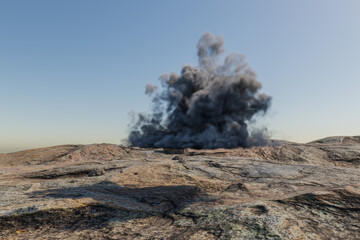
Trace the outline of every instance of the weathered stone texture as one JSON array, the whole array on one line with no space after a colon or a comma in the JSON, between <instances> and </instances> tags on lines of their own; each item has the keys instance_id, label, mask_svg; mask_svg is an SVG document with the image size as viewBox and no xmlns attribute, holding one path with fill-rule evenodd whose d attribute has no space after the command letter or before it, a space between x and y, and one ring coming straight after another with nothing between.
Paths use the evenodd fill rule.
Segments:
<instances>
[{"instance_id":1,"label":"weathered stone texture","mask_svg":"<svg viewBox=\"0 0 360 240\"><path fill-rule=\"evenodd\" d=\"M31 150L0 155L0 239L360 239L360 137L332 137L304 144L277 141L273 146L242 149L190 150L189 154L174 159L173 155L164 154L161 149L126 148L111 144L71 145Z\"/></svg>"}]
</instances>

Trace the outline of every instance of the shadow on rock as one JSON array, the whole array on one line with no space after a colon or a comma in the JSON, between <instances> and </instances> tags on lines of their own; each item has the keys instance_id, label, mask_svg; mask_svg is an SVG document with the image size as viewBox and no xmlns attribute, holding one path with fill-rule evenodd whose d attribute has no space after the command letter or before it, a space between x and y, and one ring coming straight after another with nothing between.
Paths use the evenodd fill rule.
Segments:
<instances>
[{"instance_id":1,"label":"shadow on rock","mask_svg":"<svg viewBox=\"0 0 360 240\"><path fill-rule=\"evenodd\" d=\"M80 207L71 207L59 208L56 205L51 209L27 212L6 216L0 217L0 232L5 230L27 228L35 229L46 227L53 227L70 230L73 229L89 229L106 227L113 222L121 222L158 215L172 220L170 214L174 211L180 210L193 202L204 199L200 198L200 189L194 186L183 185L177 186L162 186L139 188L123 187L111 182L102 182L92 185L52 189L32 192L28 194L30 198L39 199L48 199L50 201L56 199L76 199L91 198L96 201L92 204Z\"/></svg>"}]
</instances>

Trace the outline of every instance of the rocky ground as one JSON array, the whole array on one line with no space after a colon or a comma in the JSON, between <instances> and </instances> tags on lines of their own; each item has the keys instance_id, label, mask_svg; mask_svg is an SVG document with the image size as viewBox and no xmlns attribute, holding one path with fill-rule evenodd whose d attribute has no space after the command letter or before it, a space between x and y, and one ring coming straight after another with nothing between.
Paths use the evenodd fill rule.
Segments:
<instances>
[{"instance_id":1,"label":"rocky ground","mask_svg":"<svg viewBox=\"0 0 360 240\"><path fill-rule=\"evenodd\" d=\"M149 149L127 148L111 144L69 145L30 150L7 154L0 154L0 239L272 239L360 239L360 137L332 137L305 144L275 141L272 147L258 147L243 149L190 150L190 154L182 155L165 154L159 149Z\"/></svg>"}]
</instances>

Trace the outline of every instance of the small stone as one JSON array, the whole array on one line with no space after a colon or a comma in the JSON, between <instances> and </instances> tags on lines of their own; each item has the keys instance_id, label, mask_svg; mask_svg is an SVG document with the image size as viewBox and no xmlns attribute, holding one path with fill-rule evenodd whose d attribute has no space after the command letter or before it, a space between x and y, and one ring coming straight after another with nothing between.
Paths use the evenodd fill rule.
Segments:
<instances>
[{"instance_id":1,"label":"small stone","mask_svg":"<svg viewBox=\"0 0 360 240\"><path fill-rule=\"evenodd\" d=\"M236 184L232 184L228 186L225 190L226 191L231 192L235 192L239 191L248 192L248 190L244 184L242 183L234 183Z\"/></svg>"},{"instance_id":2,"label":"small stone","mask_svg":"<svg viewBox=\"0 0 360 240\"><path fill-rule=\"evenodd\" d=\"M89 177L100 176L105 174L106 173L104 169L95 169L91 170L88 174Z\"/></svg>"},{"instance_id":3,"label":"small stone","mask_svg":"<svg viewBox=\"0 0 360 240\"><path fill-rule=\"evenodd\" d=\"M178 160L178 163L182 163L183 164L187 163L186 160L182 159Z\"/></svg>"},{"instance_id":4,"label":"small stone","mask_svg":"<svg viewBox=\"0 0 360 240\"><path fill-rule=\"evenodd\" d=\"M174 160L182 160L183 158L179 156L175 156L171 159Z\"/></svg>"}]
</instances>

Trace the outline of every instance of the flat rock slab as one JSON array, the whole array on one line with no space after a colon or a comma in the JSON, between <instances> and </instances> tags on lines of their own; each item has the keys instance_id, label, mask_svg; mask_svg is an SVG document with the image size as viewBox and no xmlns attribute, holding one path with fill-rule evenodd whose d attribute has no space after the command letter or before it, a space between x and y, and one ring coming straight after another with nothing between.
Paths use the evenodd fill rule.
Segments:
<instances>
[{"instance_id":1,"label":"flat rock slab","mask_svg":"<svg viewBox=\"0 0 360 240\"><path fill-rule=\"evenodd\" d=\"M161 149L150 149L128 148L110 144L76 145L59 146L0 155L0 239L360 239L360 137L332 137L304 144L277 141L274 146L231 149L201 150L189 149L189 153L173 160L174 156L163 153Z\"/></svg>"}]
</instances>

